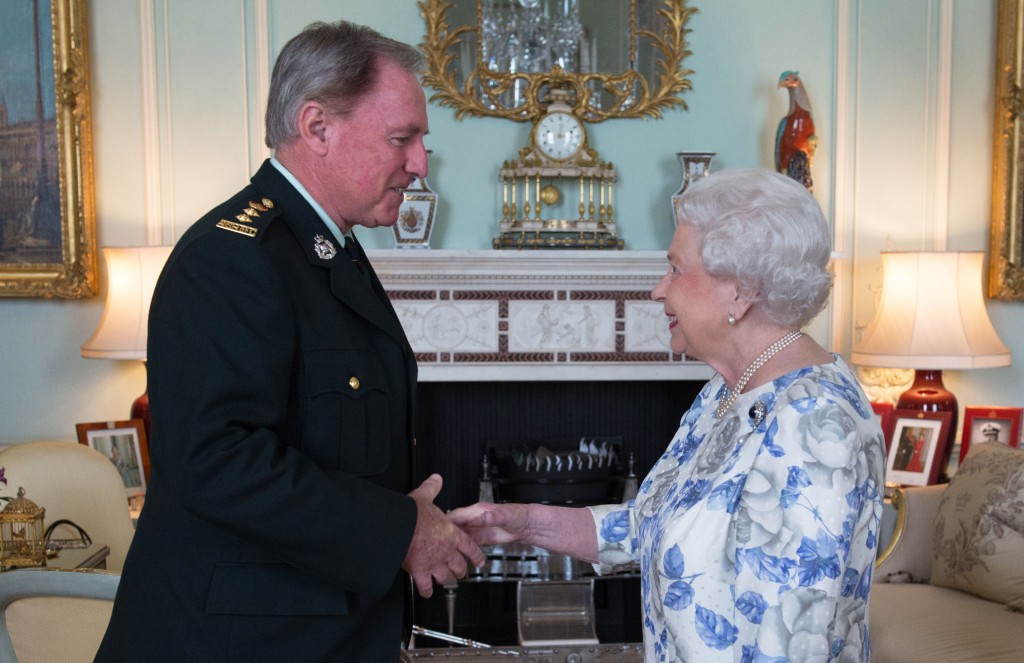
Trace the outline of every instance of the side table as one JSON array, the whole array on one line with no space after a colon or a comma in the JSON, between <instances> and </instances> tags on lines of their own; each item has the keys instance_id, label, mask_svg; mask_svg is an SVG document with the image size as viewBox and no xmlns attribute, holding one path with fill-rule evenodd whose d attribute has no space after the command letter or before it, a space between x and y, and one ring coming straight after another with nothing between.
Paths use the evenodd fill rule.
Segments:
<instances>
[{"instance_id":1,"label":"side table","mask_svg":"<svg viewBox=\"0 0 1024 663\"><path fill-rule=\"evenodd\" d=\"M110 553L110 549L106 544L92 543L84 548L62 548L56 556L47 560L46 566L50 567L68 569L106 569L106 560Z\"/></svg>"}]
</instances>

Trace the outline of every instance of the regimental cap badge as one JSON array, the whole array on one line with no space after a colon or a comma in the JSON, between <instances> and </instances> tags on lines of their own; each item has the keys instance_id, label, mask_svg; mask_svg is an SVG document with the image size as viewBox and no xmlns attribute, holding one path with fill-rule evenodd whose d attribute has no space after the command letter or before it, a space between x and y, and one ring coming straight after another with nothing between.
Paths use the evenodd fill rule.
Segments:
<instances>
[{"instance_id":1,"label":"regimental cap badge","mask_svg":"<svg viewBox=\"0 0 1024 663\"><path fill-rule=\"evenodd\" d=\"M331 241L325 238L322 235L318 234L314 237L314 250L319 258L325 260L330 260L337 254L337 250Z\"/></svg>"}]
</instances>

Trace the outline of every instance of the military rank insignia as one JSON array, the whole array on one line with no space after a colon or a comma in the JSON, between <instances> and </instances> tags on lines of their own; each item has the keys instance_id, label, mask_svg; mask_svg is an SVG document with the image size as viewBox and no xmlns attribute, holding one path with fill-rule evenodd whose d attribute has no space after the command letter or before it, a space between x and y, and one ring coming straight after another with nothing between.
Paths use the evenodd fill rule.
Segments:
<instances>
[{"instance_id":1,"label":"military rank insignia","mask_svg":"<svg viewBox=\"0 0 1024 663\"><path fill-rule=\"evenodd\" d=\"M251 237L255 237L258 233L258 229L248 224L254 219L259 217L261 212L266 212L274 208L274 204L269 198L262 198L259 202L249 201L248 206L244 208L241 212L234 217L237 221L231 221L226 219L222 219L217 223L217 227L241 234Z\"/></svg>"}]
</instances>

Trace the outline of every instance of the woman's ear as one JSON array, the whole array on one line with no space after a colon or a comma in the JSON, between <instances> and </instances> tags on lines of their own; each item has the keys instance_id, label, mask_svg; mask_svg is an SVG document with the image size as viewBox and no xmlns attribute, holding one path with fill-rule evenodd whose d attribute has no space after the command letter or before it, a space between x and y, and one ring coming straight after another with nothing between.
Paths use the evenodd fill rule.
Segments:
<instances>
[{"instance_id":1,"label":"woman's ear","mask_svg":"<svg viewBox=\"0 0 1024 663\"><path fill-rule=\"evenodd\" d=\"M758 293L755 291L750 291L745 293L741 292L739 284L735 283L732 298L729 305L729 315L739 322L749 310Z\"/></svg>"}]
</instances>

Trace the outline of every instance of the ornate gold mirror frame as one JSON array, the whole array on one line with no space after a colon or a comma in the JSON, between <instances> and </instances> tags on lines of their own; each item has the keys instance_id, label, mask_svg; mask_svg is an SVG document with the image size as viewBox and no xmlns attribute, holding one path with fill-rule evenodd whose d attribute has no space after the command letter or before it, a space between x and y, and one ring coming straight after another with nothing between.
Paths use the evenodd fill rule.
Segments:
<instances>
[{"instance_id":1,"label":"ornate gold mirror frame","mask_svg":"<svg viewBox=\"0 0 1024 663\"><path fill-rule=\"evenodd\" d=\"M427 34L420 46L425 56L427 68L423 78L424 83L437 90L430 100L455 109L457 119L467 115L501 117L523 122L535 120L543 111L544 92L550 88L565 88L574 90L573 113L587 122L595 123L614 118L661 117L663 110L674 107L687 108L679 94L692 88L689 77L694 71L681 68L683 60L690 55L686 38L688 21L696 9L687 7L687 0L663 0L663 7L657 11L661 32L638 28L636 21L636 0L629 0L632 49L640 38L648 40L653 51L657 53L657 81L650 82L634 68L620 73L569 73L556 65L547 73L513 73L493 71L483 63L481 55L481 30L482 0L477 0L476 25L448 25L447 12L455 5L444 0L422 0L418 3L427 28ZM470 71L460 88L457 77L457 58L465 36L476 37L476 68ZM522 102L512 107L506 106L502 98L516 85L524 87ZM600 104L595 97L597 93L604 98Z\"/></svg>"},{"instance_id":2,"label":"ornate gold mirror frame","mask_svg":"<svg viewBox=\"0 0 1024 663\"><path fill-rule=\"evenodd\" d=\"M991 226L989 296L995 299L1024 301L1024 187L1024 119L1020 116L1024 107L1024 0L1000 0L998 22L995 120L994 133L992 216Z\"/></svg>"}]
</instances>

